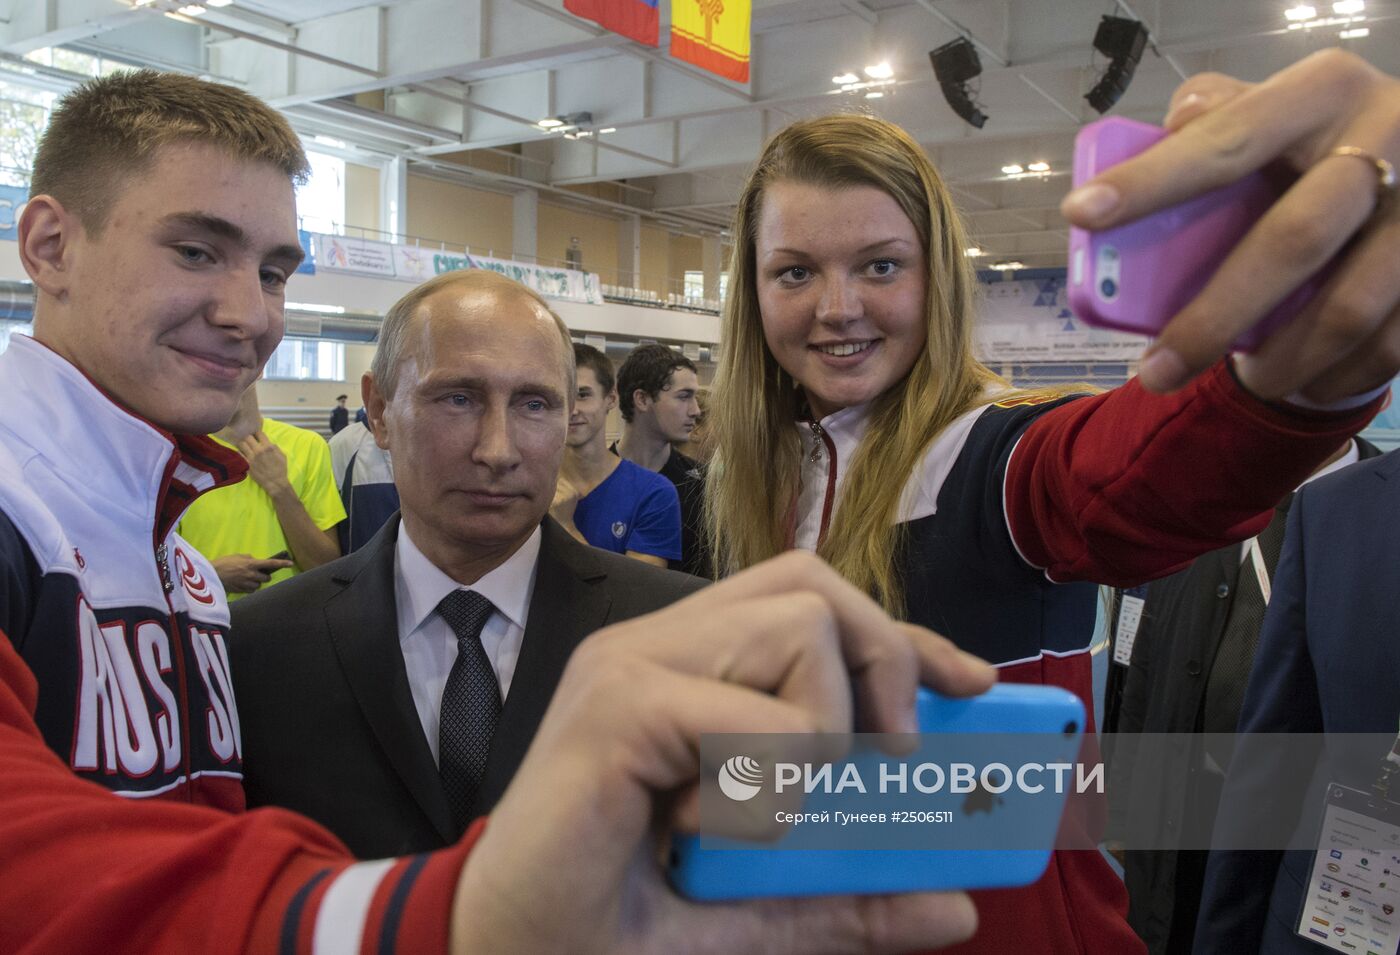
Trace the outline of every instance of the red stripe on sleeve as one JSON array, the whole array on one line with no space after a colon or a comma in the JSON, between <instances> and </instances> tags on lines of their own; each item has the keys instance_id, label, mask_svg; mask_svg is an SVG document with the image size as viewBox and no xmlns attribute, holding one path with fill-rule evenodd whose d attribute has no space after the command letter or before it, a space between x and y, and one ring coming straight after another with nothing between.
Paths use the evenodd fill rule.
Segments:
<instances>
[{"instance_id":1,"label":"red stripe on sleeve","mask_svg":"<svg viewBox=\"0 0 1400 955\"><path fill-rule=\"evenodd\" d=\"M1006 479L1006 509L1010 532L1021 554L1055 581L1090 580L1115 586L1132 586L1176 571L1200 554L1246 538L1265 527L1274 505L1380 411L1386 395L1346 413L1318 412L1267 404L1243 391L1223 360L1173 395L1151 395L1134 379L1108 393L1073 401L1047 412L1028 427L1009 461Z\"/></svg>"},{"instance_id":2,"label":"red stripe on sleeve","mask_svg":"<svg viewBox=\"0 0 1400 955\"><path fill-rule=\"evenodd\" d=\"M485 829L487 817L482 817L472 823L460 841L453 847L434 853L416 880L405 904L391 950L399 955L446 952L448 948L450 920L457 883L468 854Z\"/></svg>"}]
</instances>

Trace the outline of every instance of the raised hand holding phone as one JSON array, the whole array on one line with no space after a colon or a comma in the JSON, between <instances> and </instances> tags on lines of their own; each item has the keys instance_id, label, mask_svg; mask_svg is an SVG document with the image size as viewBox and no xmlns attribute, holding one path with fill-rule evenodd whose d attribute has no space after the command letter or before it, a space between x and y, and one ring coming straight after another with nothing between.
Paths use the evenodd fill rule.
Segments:
<instances>
[{"instance_id":1,"label":"raised hand holding phone","mask_svg":"<svg viewBox=\"0 0 1400 955\"><path fill-rule=\"evenodd\" d=\"M903 734L916 729L915 696L920 681L951 697L978 694L993 685L994 671L928 630L896 622L815 556L792 551L714 585L664 610L591 635L573 655L528 755L475 845L458 885L453 951L669 952L866 953L922 950L967 938L975 927L975 911L965 895L931 893L700 905L677 896L666 882L658 848L666 828L696 829L697 740L708 732L842 733L859 728Z\"/></svg>"},{"instance_id":2,"label":"raised hand holding phone","mask_svg":"<svg viewBox=\"0 0 1400 955\"><path fill-rule=\"evenodd\" d=\"M1184 202L1123 225L1099 231L1071 227L1067 289L1069 304L1077 317L1089 324L1154 337L1205 288L1206 284L1242 238L1297 179L1290 170L1274 165ZM1075 140L1073 182L1077 188L1111 168L1142 153L1169 136L1166 129L1120 117L1107 117L1082 128ZM1231 343L1232 350L1251 352L1302 309L1315 296L1328 269L1322 270Z\"/></svg>"},{"instance_id":3,"label":"raised hand holding phone","mask_svg":"<svg viewBox=\"0 0 1400 955\"><path fill-rule=\"evenodd\" d=\"M1074 227L1097 230L1119 226L1240 179L1278 160L1290 166L1300 177L1233 249L1202 291L1170 319L1138 370L1143 386L1163 392L1173 391L1227 353L1231 344L1337 255L1336 270L1298 317L1236 363L1238 378L1250 392L1269 400L1298 395L1315 402L1330 402L1374 391L1400 371L1400 274L1400 212L1394 199L1394 168L1400 161L1400 83L1350 53L1330 49L1311 56L1253 86L1215 73L1192 78L1177 91L1166 127L1173 133L1145 152L1110 169L1066 197L1061 209Z\"/></svg>"}]
</instances>

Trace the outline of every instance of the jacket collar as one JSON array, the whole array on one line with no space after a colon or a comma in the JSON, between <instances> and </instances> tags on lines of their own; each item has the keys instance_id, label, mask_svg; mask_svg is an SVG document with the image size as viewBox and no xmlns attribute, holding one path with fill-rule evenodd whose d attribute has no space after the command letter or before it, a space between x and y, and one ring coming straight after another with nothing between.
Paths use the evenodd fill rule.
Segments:
<instances>
[{"instance_id":1,"label":"jacket collar","mask_svg":"<svg viewBox=\"0 0 1400 955\"><path fill-rule=\"evenodd\" d=\"M816 445L822 443L819 433L829 437L837 452L837 458L842 464L859 443L869 423L871 405L867 403L847 407L814 421L809 414L804 414L798 423L804 453L810 455Z\"/></svg>"},{"instance_id":2,"label":"jacket collar","mask_svg":"<svg viewBox=\"0 0 1400 955\"><path fill-rule=\"evenodd\" d=\"M203 492L241 480L248 469L241 455L223 448L207 436L173 435L121 407L65 358L29 337L16 335L0 359L0 426L73 487L98 486L105 502L152 526L155 541L163 541L190 503Z\"/></svg>"}]
</instances>

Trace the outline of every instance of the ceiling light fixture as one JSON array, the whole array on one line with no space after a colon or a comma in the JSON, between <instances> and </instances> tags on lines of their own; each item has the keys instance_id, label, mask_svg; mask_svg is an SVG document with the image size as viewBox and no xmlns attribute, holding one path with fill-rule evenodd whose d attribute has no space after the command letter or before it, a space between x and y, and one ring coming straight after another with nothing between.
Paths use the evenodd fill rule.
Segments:
<instances>
[{"instance_id":1,"label":"ceiling light fixture","mask_svg":"<svg viewBox=\"0 0 1400 955\"><path fill-rule=\"evenodd\" d=\"M197 4L191 4L185 6L179 7L176 12L185 16L194 17L202 16L207 12L204 6Z\"/></svg>"},{"instance_id":2,"label":"ceiling light fixture","mask_svg":"<svg viewBox=\"0 0 1400 955\"><path fill-rule=\"evenodd\" d=\"M1356 39L1365 37L1369 35L1369 28L1362 28L1344 30L1339 33L1339 38L1344 40L1351 39Z\"/></svg>"},{"instance_id":3,"label":"ceiling light fixture","mask_svg":"<svg viewBox=\"0 0 1400 955\"><path fill-rule=\"evenodd\" d=\"M999 271L1012 271L1026 268L1021 261L1004 261L1002 262L992 263L989 268Z\"/></svg>"},{"instance_id":4,"label":"ceiling light fixture","mask_svg":"<svg viewBox=\"0 0 1400 955\"><path fill-rule=\"evenodd\" d=\"M870 91L865 94L865 99L874 99L883 98L885 94L881 91Z\"/></svg>"},{"instance_id":5,"label":"ceiling light fixture","mask_svg":"<svg viewBox=\"0 0 1400 955\"><path fill-rule=\"evenodd\" d=\"M599 135L608 134L616 132L616 127L608 127L598 130Z\"/></svg>"},{"instance_id":6,"label":"ceiling light fixture","mask_svg":"<svg viewBox=\"0 0 1400 955\"><path fill-rule=\"evenodd\" d=\"M1048 163L1043 161L1037 161L1028 164L1027 169L1032 172L1041 173L1050 172L1050 167Z\"/></svg>"},{"instance_id":7,"label":"ceiling light fixture","mask_svg":"<svg viewBox=\"0 0 1400 955\"><path fill-rule=\"evenodd\" d=\"M1024 172L1024 168L1019 164L1016 164L1012 164L1004 165L1001 169L1002 173L1009 175L1015 175Z\"/></svg>"},{"instance_id":8,"label":"ceiling light fixture","mask_svg":"<svg viewBox=\"0 0 1400 955\"><path fill-rule=\"evenodd\" d=\"M232 0L205 0L205 5L214 8L219 8L231 5Z\"/></svg>"},{"instance_id":9,"label":"ceiling light fixture","mask_svg":"<svg viewBox=\"0 0 1400 955\"><path fill-rule=\"evenodd\" d=\"M1321 28L1337 26L1346 27L1351 24L1363 22L1367 19L1364 15L1357 15L1314 19L1300 22L1290 22L1286 28L1292 32L1301 29L1310 31L1316 28Z\"/></svg>"},{"instance_id":10,"label":"ceiling light fixture","mask_svg":"<svg viewBox=\"0 0 1400 955\"><path fill-rule=\"evenodd\" d=\"M864 73L871 79L891 79L894 75L894 71L887 61L883 61L879 63L865 67Z\"/></svg>"},{"instance_id":11,"label":"ceiling light fixture","mask_svg":"<svg viewBox=\"0 0 1400 955\"><path fill-rule=\"evenodd\" d=\"M980 247L972 246L965 249L964 255L968 257L979 257L983 255L983 251Z\"/></svg>"},{"instance_id":12,"label":"ceiling light fixture","mask_svg":"<svg viewBox=\"0 0 1400 955\"><path fill-rule=\"evenodd\" d=\"M536 124L539 128L549 132L574 133L591 126L593 119L591 112L584 111L558 115L539 120Z\"/></svg>"},{"instance_id":13,"label":"ceiling light fixture","mask_svg":"<svg viewBox=\"0 0 1400 955\"><path fill-rule=\"evenodd\" d=\"M833 84L841 85L852 84L859 82L859 77L854 73L848 71L842 74L832 77Z\"/></svg>"},{"instance_id":14,"label":"ceiling light fixture","mask_svg":"<svg viewBox=\"0 0 1400 955\"><path fill-rule=\"evenodd\" d=\"M1354 15L1363 11L1365 7L1364 0L1338 0L1332 4L1332 8L1335 13L1339 15Z\"/></svg>"},{"instance_id":15,"label":"ceiling light fixture","mask_svg":"<svg viewBox=\"0 0 1400 955\"><path fill-rule=\"evenodd\" d=\"M1299 22L1313 19L1317 16L1317 12L1314 7L1304 4L1299 5L1285 10L1284 15L1289 21Z\"/></svg>"}]
</instances>

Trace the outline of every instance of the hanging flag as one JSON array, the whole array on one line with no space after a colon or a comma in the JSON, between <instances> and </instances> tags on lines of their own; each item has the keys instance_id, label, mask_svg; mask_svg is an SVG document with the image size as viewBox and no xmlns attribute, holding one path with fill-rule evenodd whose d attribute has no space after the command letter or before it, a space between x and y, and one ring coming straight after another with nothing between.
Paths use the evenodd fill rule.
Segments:
<instances>
[{"instance_id":1,"label":"hanging flag","mask_svg":"<svg viewBox=\"0 0 1400 955\"><path fill-rule=\"evenodd\" d=\"M743 82L748 82L751 41L751 0L672 0L672 28L670 50L672 55L728 79Z\"/></svg>"},{"instance_id":2,"label":"hanging flag","mask_svg":"<svg viewBox=\"0 0 1400 955\"><path fill-rule=\"evenodd\" d=\"M564 0L565 9L577 16L593 21L605 28L643 44L655 47L659 44L658 0Z\"/></svg>"}]
</instances>

